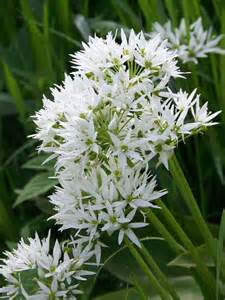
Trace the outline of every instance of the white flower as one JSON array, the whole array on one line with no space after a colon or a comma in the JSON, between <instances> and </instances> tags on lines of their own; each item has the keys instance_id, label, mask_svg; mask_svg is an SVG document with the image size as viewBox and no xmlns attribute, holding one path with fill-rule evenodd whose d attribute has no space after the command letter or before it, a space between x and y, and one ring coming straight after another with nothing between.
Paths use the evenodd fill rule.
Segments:
<instances>
[{"instance_id":1,"label":"white flower","mask_svg":"<svg viewBox=\"0 0 225 300\"><path fill-rule=\"evenodd\" d=\"M102 245L100 237L102 232L106 231L110 235L115 232L119 232L120 238L122 233L127 234L130 239L132 228L141 227L132 221L136 213L143 217L141 210L145 207L149 207L154 208L159 206L154 205L153 201L163 196L167 192L164 190L156 191L156 180L150 176L148 169L143 172L142 164L138 164L130 168L127 164L124 168L124 162L116 158L111 157L110 162L110 166L107 166L107 171L100 167L93 169L91 173L83 176L74 176L69 179L61 181L62 187L57 189L55 193L49 198L57 213L52 217L57 223L61 225L61 230L70 229L74 229L76 235L81 235L88 245L93 245L96 252L97 264L99 264L100 249ZM145 219L141 224L146 226Z\"/></svg>"},{"instance_id":2,"label":"white flower","mask_svg":"<svg viewBox=\"0 0 225 300\"><path fill-rule=\"evenodd\" d=\"M145 222L141 223L135 223L131 222L134 217L136 213L136 210L132 210L127 216L123 216L123 214L118 220L120 226L118 238L118 243L121 244L125 236L125 235L135 244L139 247L141 247L140 243L137 237L134 233L132 229L135 228L141 228L146 226L147 225Z\"/></svg>"},{"instance_id":3,"label":"white flower","mask_svg":"<svg viewBox=\"0 0 225 300\"><path fill-rule=\"evenodd\" d=\"M192 108L192 112L195 122L199 122L200 124L199 128L200 127L205 127L212 126L218 123L216 122L211 122L221 111L216 112L214 113L208 112L208 105L207 101L201 108L200 105L199 100L198 98L195 107Z\"/></svg>"},{"instance_id":4,"label":"white flower","mask_svg":"<svg viewBox=\"0 0 225 300\"><path fill-rule=\"evenodd\" d=\"M122 42L121 44L116 42L116 36L113 37L111 32L107 35L106 39L95 37L94 38L90 37L88 44L83 44L84 48L85 49L73 55L73 63L75 64L75 68L82 74L86 74L95 78L102 78L105 70L112 69L117 72L122 68L126 68L130 66L130 73L132 76L143 69L143 73L158 76L157 74L168 74L169 76L176 77L180 75L180 71L176 65L175 52L169 51L166 46L166 41L162 42L159 35L151 39L146 38L142 32L136 34L132 30L128 39L126 39L124 32L121 30Z\"/></svg>"},{"instance_id":5,"label":"white flower","mask_svg":"<svg viewBox=\"0 0 225 300\"><path fill-rule=\"evenodd\" d=\"M225 54L225 50L218 47L219 42L223 37L222 35L216 36L212 36L212 29L204 30L203 27L201 18L199 18L188 28L186 28L186 24L184 19L182 19L178 28L173 28L170 20L163 25L156 23L153 26L153 31L150 36L154 36L160 34L162 39L167 39L167 44L169 48L177 51L177 56L185 63L191 61L198 64L198 58L202 58L207 57L207 54L210 53Z\"/></svg>"},{"instance_id":6,"label":"white flower","mask_svg":"<svg viewBox=\"0 0 225 300\"><path fill-rule=\"evenodd\" d=\"M70 257L62 248L57 240L56 241L51 254L50 249L50 232L46 239L40 240L37 234L36 234L34 239L30 238L26 244L23 239L18 245L18 247L11 252L5 252L6 257L2 259L3 262L0 266L0 274L5 278L6 286L0 289L0 293L8 299L12 299L18 295L21 299L49 299L49 295L54 296L58 299L63 299L67 298L76 299L74 295L81 292L77 289L79 281L76 285L71 285L72 280L80 280L82 276L91 275L93 272L82 270L83 265L86 261L80 252L80 256ZM27 282L28 280L33 287L33 295L30 295L30 291L26 289ZM29 272L32 271L29 276L24 277L25 272ZM92 254L87 257L87 253L85 258L89 259Z\"/></svg>"}]
</instances>

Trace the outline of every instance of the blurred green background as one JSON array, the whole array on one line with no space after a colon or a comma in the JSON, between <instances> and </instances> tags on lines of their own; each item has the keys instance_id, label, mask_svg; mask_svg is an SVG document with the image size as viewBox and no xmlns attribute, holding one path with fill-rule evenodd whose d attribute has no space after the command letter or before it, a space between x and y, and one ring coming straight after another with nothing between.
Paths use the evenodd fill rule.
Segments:
<instances>
[{"instance_id":1,"label":"blurred green background","mask_svg":"<svg viewBox=\"0 0 225 300\"><path fill-rule=\"evenodd\" d=\"M133 27L136 32L142 30L146 32L151 31L152 23L156 21L163 23L170 19L176 27L184 16L189 24L201 16L205 27L213 26L213 30L217 34L225 33L225 1L218 0L87 0L0 0L0 19L1 23L0 36L0 250L11 249L19 238L31 235L37 230L42 236L53 224L45 220L51 215L51 208L48 203L47 196L51 191L56 181L47 178L53 174L51 164L40 166L46 157L42 154L38 156L35 150L37 143L27 137L35 132L35 128L31 118L35 111L41 108L43 94L50 96L49 86L62 81L65 72L72 72L69 55L81 48L81 41L87 41L90 34L104 35L108 32L121 28L129 29ZM210 55L208 59L200 59L199 65L187 64L180 67L184 71L192 71L193 75L187 74L188 81L182 80L179 84L190 91L197 86L198 92L202 94L203 101L208 101L211 111L223 110L218 120L220 124L209 130L204 137L200 136L188 141L186 145L181 145L177 153L205 219L217 228L225 200L225 122L225 58L217 55ZM182 224L194 235L194 230L191 226L183 203L169 175L162 167L157 170L161 187L168 187L170 192L165 200ZM111 276L106 271L101 274L101 282L100 293L105 292L104 281L113 289L126 286L129 282L125 283ZM225 37L221 42L220 46L225 48Z\"/></svg>"}]
</instances>

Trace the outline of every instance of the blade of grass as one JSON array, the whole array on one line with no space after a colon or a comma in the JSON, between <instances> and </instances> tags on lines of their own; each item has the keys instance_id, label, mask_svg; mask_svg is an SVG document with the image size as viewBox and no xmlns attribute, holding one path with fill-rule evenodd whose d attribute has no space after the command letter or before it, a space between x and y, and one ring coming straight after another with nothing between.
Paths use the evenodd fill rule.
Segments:
<instances>
[{"instance_id":1,"label":"blade of grass","mask_svg":"<svg viewBox=\"0 0 225 300\"><path fill-rule=\"evenodd\" d=\"M51 68L51 62L49 61L49 57L46 50L45 40L43 35L42 33L37 26L28 1L26 0L21 0L20 3L23 17L29 32L30 37L33 51L35 59L36 67L39 75L43 76L43 73L47 73ZM47 76L44 78L47 78L49 83L52 81Z\"/></svg>"},{"instance_id":2,"label":"blade of grass","mask_svg":"<svg viewBox=\"0 0 225 300\"><path fill-rule=\"evenodd\" d=\"M221 54L220 59L220 86L221 96L222 112L222 116L224 121L225 119L225 88L224 90L225 82L225 71L224 73L225 67L225 56ZM221 34L225 34L225 2L222 7L220 8L220 12L221 30ZM225 48L225 38L223 38L221 42L221 47L224 48Z\"/></svg>"},{"instance_id":3,"label":"blade of grass","mask_svg":"<svg viewBox=\"0 0 225 300\"><path fill-rule=\"evenodd\" d=\"M192 0L193 5L192 6L194 9L194 13L193 20L194 22L194 19L199 17L201 16L200 1L201 0Z\"/></svg>"},{"instance_id":4,"label":"blade of grass","mask_svg":"<svg viewBox=\"0 0 225 300\"><path fill-rule=\"evenodd\" d=\"M10 93L13 98L15 104L19 117L20 121L24 124L25 123L26 113L26 105L25 107L24 99L22 95L20 87L19 87L17 82L6 63L3 63L3 68L6 81L7 87Z\"/></svg>"},{"instance_id":5,"label":"blade of grass","mask_svg":"<svg viewBox=\"0 0 225 300\"><path fill-rule=\"evenodd\" d=\"M58 19L60 26L66 34L69 34L70 20L70 12L69 1L67 0L57 0L55 4L57 7Z\"/></svg>"},{"instance_id":6,"label":"blade of grass","mask_svg":"<svg viewBox=\"0 0 225 300\"><path fill-rule=\"evenodd\" d=\"M49 33L51 33L53 35L57 36L74 45L79 48L81 48L81 43L67 35L62 32L55 29L51 27L49 27ZM36 21L35 23L38 27L43 28L43 24L39 22Z\"/></svg>"},{"instance_id":7,"label":"blade of grass","mask_svg":"<svg viewBox=\"0 0 225 300\"><path fill-rule=\"evenodd\" d=\"M111 0L111 3L116 13L120 19L121 23L125 24L126 26L131 27L136 31L138 31L142 29L141 23L140 20L134 12L132 6L127 3L127 1L113 0Z\"/></svg>"},{"instance_id":8,"label":"blade of grass","mask_svg":"<svg viewBox=\"0 0 225 300\"><path fill-rule=\"evenodd\" d=\"M43 9L43 37L46 49L47 61L48 59L49 65L49 73L50 81L54 81L55 79L52 63L52 56L54 55L51 55L52 49L52 47L49 34L49 1L47 0L44 2Z\"/></svg>"},{"instance_id":9,"label":"blade of grass","mask_svg":"<svg viewBox=\"0 0 225 300\"><path fill-rule=\"evenodd\" d=\"M165 0L165 6L169 14L169 16L171 19L174 26L177 26L178 25L177 20L177 3L175 4L173 0Z\"/></svg>"},{"instance_id":10,"label":"blade of grass","mask_svg":"<svg viewBox=\"0 0 225 300\"><path fill-rule=\"evenodd\" d=\"M157 0L150 1L146 0L138 0L138 2L140 9L141 9L145 19L145 22L146 26L145 26L147 31L150 31L152 26L152 23L156 21L158 21L157 1Z\"/></svg>"},{"instance_id":11,"label":"blade of grass","mask_svg":"<svg viewBox=\"0 0 225 300\"><path fill-rule=\"evenodd\" d=\"M189 17L189 0L182 0L182 4L183 12L184 17L187 30L188 33L189 31L190 20Z\"/></svg>"}]
</instances>

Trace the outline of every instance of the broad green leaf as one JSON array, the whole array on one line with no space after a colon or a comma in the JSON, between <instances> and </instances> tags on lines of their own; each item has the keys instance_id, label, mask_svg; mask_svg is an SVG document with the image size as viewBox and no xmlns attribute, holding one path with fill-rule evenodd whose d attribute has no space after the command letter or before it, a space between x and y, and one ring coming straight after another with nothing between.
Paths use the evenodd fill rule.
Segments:
<instances>
[{"instance_id":1,"label":"broad green leaf","mask_svg":"<svg viewBox=\"0 0 225 300\"><path fill-rule=\"evenodd\" d=\"M168 263L168 266L182 267L185 268L192 268L196 267L196 265L188 251L185 253L181 254L174 259ZM196 247L196 249L198 253L201 258L205 263L208 267L214 267L215 265L215 264L211 256L209 255L208 250L208 249L205 244L198 247ZM215 242L216 244L216 239Z\"/></svg>"},{"instance_id":2,"label":"broad green leaf","mask_svg":"<svg viewBox=\"0 0 225 300\"><path fill-rule=\"evenodd\" d=\"M148 280L126 247L118 251L117 242L110 239L110 248L106 248L105 251L108 255L109 258L113 252L117 254L111 256L111 259L107 260L106 265L105 263L104 268L115 276L124 281L131 284L133 283L132 274L133 274L142 282L147 284ZM142 239L145 246L150 252L162 271L167 275L165 276L174 277L180 275L185 275L189 273L178 269L180 268L167 266L167 265L174 257L173 253L167 244L163 239L156 237L152 237L148 239Z\"/></svg>"},{"instance_id":3,"label":"broad green leaf","mask_svg":"<svg viewBox=\"0 0 225 300\"><path fill-rule=\"evenodd\" d=\"M55 179L51 179L52 173L50 172L46 172L34 176L31 179L25 186L17 198L15 204L14 202L14 207L28 200L30 200L49 191L51 189L57 184L57 180Z\"/></svg>"},{"instance_id":4,"label":"broad green leaf","mask_svg":"<svg viewBox=\"0 0 225 300\"><path fill-rule=\"evenodd\" d=\"M182 277L172 279L173 283L174 286L178 294L182 300L203 300L203 297L200 290L198 286L192 277L188 276L180 276ZM93 299L94 300L113 300L117 299L136 300L140 300L140 297L137 292L134 288L127 288L129 289L125 289L115 292L108 293L101 296L99 296ZM146 299L156 300L160 300L161 298L157 295L155 293L149 286L144 286L146 297Z\"/></svg>"}]
</instances>

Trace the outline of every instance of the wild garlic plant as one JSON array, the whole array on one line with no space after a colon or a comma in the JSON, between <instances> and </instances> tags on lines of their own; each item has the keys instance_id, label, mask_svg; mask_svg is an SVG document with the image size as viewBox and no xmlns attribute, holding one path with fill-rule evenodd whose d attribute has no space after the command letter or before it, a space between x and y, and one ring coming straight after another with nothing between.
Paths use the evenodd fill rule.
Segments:
<instances>
[{"instance_id":1,"label":"wild garlic plant","mask_svg":"<svg viewBox=\"0 0 225 300\"><path fill-rule=\"evenodd\" d=\"M155 168L150 169L150 160L156 168L161 163L168 169L168 162L178 144L193 135L204 132L209 126L216 124L214 119L220 112L210 113L207 102L202 105L196 89L189 93L182 90L177 91L172 88L171 82L175 82L178 77L185 77L178 65L178 58L188 62L187 48L178 43L186 28L182 21L180 29L175 31L175 36L171 32L171 25L166 25L165 30L159 25L154 26L159 33L149 36L131 31L128 38L121 30L121 42L117 41L117 37L110 33L104 38L90 37L88 44L83 43L83 50L72 55L73 73L65 76L63 84L52 88L52 99L43 98L43 108L33 117L38 130L33 137L41 142L39 150L49 153L49 159L56 159L55 174L59 183L50 199L55 212L52 217L60 227L61 231L68 230L73 239L61 245L56 241L52 253L50 249L50 235L41 241L37 235L26 243L22 240L14 252L7 252L0 269L0 274L6 278L6 286L0 289L4 297L10 299L76 299L76 294L80 292L78 285L80 280L93 273L86 270L87 262L94 257L97 267L101 262L101 249L106 246L102 240L102 233L117 234L118 244L128 240L141 248L140 242L135 230L148 225L145 210L158 208L154 201L161 198L168 191L158 189L155 174ZM203 45L203 50L194 52L194 61L204 53L213 52L223 52L215 48L220 36L212 41L207 33ZM26 288L24 272L29 272L33 287L32 291ZM196 31L199 32L200 20L191 26L194 40ZM182 50L174 50L172 44L174 38ZM166 36L170 36L168 40L162 40Z\"/></svg>"}]
</instances>

